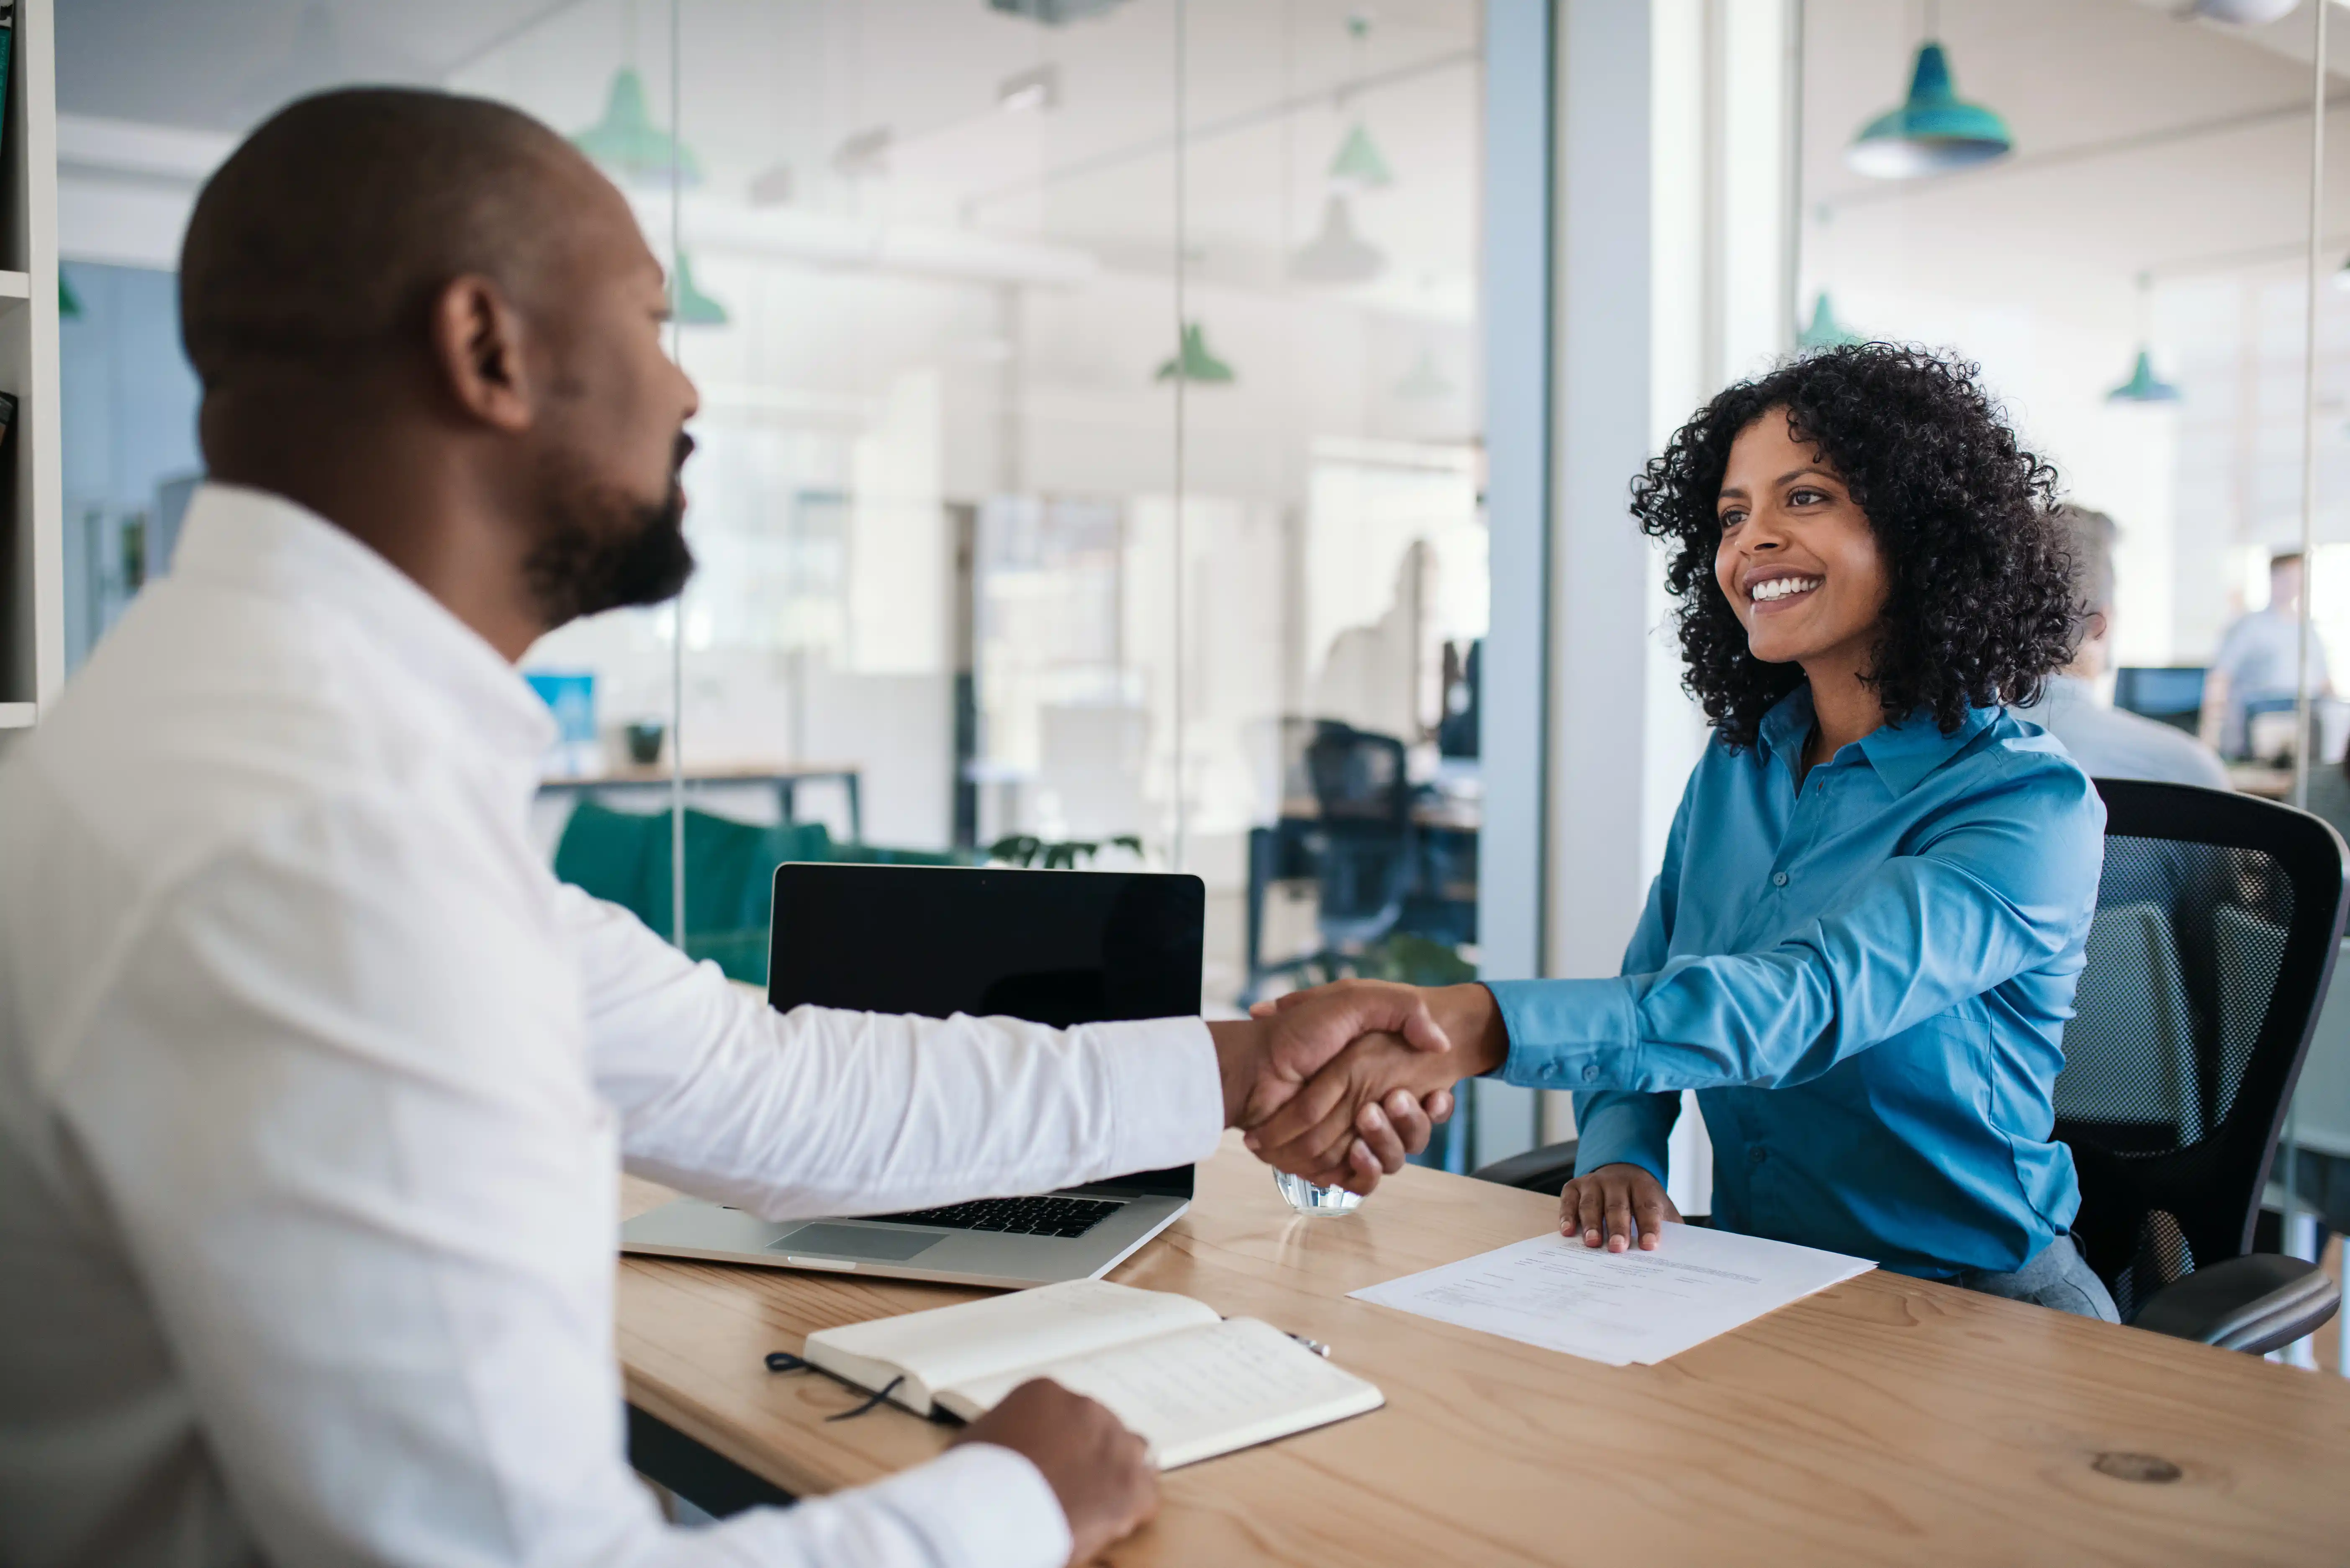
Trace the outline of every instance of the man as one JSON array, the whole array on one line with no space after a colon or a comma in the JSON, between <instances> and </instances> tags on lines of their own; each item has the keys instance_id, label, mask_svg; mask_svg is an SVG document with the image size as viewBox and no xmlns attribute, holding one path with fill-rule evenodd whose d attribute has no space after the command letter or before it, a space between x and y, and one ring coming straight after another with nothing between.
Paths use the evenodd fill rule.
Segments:
<instances>
[{"instance_id":1,"label":"man","mask_svg":"<svg viewBox=\"0 0 2350 1568\"><path fill-rule=\"evenodd\" d=\"M2301 654L2300 612L2305 566L2301 553L2288 551L2272 556L2270 564L2270 596L2267 607L2240 618L2226 632L2206 676L2201 728L2202 738L2228 758L2250 754L2249 704L2293 701L2298 691ZM2313 697L2330 694L2330 678L2324 645L2313 628L2308 639L2308 679Z\"/></svg>"},{"instance_id":2,"label":"man","mask_svg":"<svg viewBox=\"0 0 2350 1568\"><path fill-rule=\"evenodd\" d=\"M2084 638L2073 663L2048 680L2041 701L2021 714L2054 735L2092 777L2153 780L2221 789L2230 788L2223 764L2210 749L2176 728L2113 707L2100 699L2095 683L2110 670L2115 575L2112 556L2116 525L2105 513L2068 505L2057 511L2071 537L2075 584L2089 610Z\"/></svg>"},{"instance_id":3,"label":"man","mask_svg":"<svg viewBox=\"0 0 2350 1568\"><path fill-rule=\"evenodd\" d=\"M1140 1445L1099 1407L1045 1383L1018 1391L939 1461L863 1490L687 1534L668 1531L626 1468L612 1342L616 1156L641 1172L770 1215L891 1210L1201 1159L1227 1123L1261 1120L1351 1033L1388 1027L1441 1048L1422 1009L1341 1002L1302 1028L1180 1020L1076 1028L765 1010L616 910L556 884L529 846L525 815L551 725L511 665L538 636L577 615L671 597L691 571L678 479L695 393L660 348L664 283L619 194L544 127L480 100L371 89L297 103L255 133L205 188L190 223L181 273L185 345L204 388L200 430L212 480L192 506L173 576L145 595L0 777L0 1560L14 1563L1052 1563L1091 1557L1154 1506ZM1360 1138L1295 1170L1366 1189L1428 1134L1422 1107L1363 1107Z\"/></svg>"}]
</instances>

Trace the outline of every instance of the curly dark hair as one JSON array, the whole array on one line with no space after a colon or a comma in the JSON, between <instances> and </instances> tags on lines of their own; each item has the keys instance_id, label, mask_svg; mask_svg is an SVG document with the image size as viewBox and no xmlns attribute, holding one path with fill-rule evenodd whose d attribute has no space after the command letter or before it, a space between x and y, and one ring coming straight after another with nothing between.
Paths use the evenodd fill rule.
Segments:
<instances>
[{"instance_id":1,"label":"curly dark hair","mask_svg":"<svg viewBox=\"0 0 2350 1568\"><path fill-rule=\"evenodd\" d=\"M1971 706L2035 701L2048 675L2073 659L2088 608L2076 593L2068 543L2053 513L2057 475L2052 466L2023 448L1979 382L1979 366L1914 347L1870 342L1809 354L1722 391L1684 425L1632 483L1632 512L1646 535L1676 545L1666 571L1687 668L1683 682L1733 751L1752 745L1764 713L1805 679L1799 665L1765 663L1751 654L1747 632L1714 579L1718 497L1734 439L1770 410L1784 409L1796 439L1814 446L1833 467L1868 521L1887 565L1888 597L1868 676L1891 722L1924 708L1949 734Z\"/></svg>"}]
</instances>

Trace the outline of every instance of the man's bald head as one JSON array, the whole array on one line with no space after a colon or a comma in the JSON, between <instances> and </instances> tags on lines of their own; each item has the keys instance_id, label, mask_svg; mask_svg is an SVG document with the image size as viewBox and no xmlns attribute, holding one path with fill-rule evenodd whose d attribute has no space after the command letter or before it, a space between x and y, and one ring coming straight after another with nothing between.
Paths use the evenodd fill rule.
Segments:
<instances>
[{"instance_id":1,"label":"man's bald head","mask_svg":"<svg viewBox=\"0 0 2350 1568\"><path fill-rule=\"evenodd\" d=\"M680 477L696 393L660 343L669 313L663 275L620 194L561 139L525 115L489 101L430 92L370 88L320 95L281 110L228 159L200 195L183 248L181 285L185 346L204 389L200 437L213 477L291 498L367 542L511 654L572 617L673 596L691 570Z\"/></svg>"},{"instance_id":2,"label":"man's bald head","mask_svg":"<svg viewBox=\"0 0 2350 1568\"><path fill-rule=\"evenodd\" d=\"M182 329L187 354L207 392L251 381L339 380L351 372L424 347L426 316L437 289L469 273L494 279L515 299L529 300L592 222L618 205L617 196L576 151L546 127L518 111L484 99L401 88L359 88L326 93L291 104L262 126L219 168L198 198L184 241L180 275Z\"/></svg>"}]
</instances>

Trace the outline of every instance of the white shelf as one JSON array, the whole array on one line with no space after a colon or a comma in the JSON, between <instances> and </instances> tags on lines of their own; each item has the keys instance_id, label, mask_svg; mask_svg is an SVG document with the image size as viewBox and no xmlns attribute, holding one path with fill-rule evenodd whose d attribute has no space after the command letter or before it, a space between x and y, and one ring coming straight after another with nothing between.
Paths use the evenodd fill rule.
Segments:
<instances>
[{"instance_id":1,"label":"white shelf","mask_svg":"<svg viewBox=\"0 0 2350 1568\"><path fill-rule=\"evenodd\" d=\"M63 513L58 421L58 276L56 237L56 129L53 36L55 0L16 0L14 45L9 53L5 109L0 109L0 256L13 265L0 272L0 388L18 399L10 451L0 464L0 732L30 728L64 682Z\"/></svg>"}]
</instances>

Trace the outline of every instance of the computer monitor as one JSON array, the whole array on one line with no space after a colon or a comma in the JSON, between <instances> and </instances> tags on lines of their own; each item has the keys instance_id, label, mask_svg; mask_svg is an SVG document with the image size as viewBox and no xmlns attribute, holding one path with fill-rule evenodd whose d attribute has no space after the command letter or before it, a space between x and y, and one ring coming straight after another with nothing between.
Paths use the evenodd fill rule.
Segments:
<instances>
[{"instance_id":1,"label":"computer monitor","mask_svg":"<svg viewBox=\"0 0 2350 1568\"><path fill-rule=\"evenodd\" d=\"M1204 888L1198 877L1170 874L790 863L776 868L769 972L769 1002L782 1012L802 1004L944 1018L954 1013L1014 1016L1062 1028L1094 1022L1195 1016L1201 999ZM1189 1197L1193 1173L1190 1167L1118 1178L1118 1189Z\"/></svg>"},{"instance_id":2,"label":"computer monitor","mask_svg":"<svg viewBox=\"0 0 2350 1568\"><path fill-rule=\"evenodd\" d=\"M2115 706L2194 733L2199 727L2206 675L2205 667L2122 667L2116 671Z\"/></svg>"}]
</instances>

